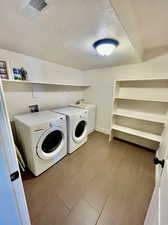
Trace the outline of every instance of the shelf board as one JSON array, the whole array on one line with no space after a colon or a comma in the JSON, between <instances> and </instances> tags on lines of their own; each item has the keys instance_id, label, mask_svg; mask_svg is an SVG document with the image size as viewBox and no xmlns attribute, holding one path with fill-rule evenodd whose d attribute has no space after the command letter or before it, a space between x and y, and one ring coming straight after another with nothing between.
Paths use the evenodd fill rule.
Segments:
<instances>
[{"instance_id":1,"label":"shelf board","mask_svg":"<svg viewBox=\"0 0 168 225\"><path fill-rule=\"evenodd\" d=\"M31 81L14 80L3 79L2 78L2 82L13 83L28 84L34 84L49 85L54 85L63 86L67 86L71 87L69 86L76 87L89 87L92 85L88 84L69 84L57 82L52 82L54 83L49 82L45 82Z\"/></svg>"},{"instance_id":2,"label":"shelf board","mask_svg":"<svg viewBox=\"0 0 168 225\"><path fill-rule=\"evenodd\" d=\"M164 99L166 100L162 99L152 99L144 98L140 99L142 98L130 97L115 97L115 99L128 100L142 101L146 101L159 102L168 102L168 99Z\"/></svg>"},{"instance_id":3,"label":"shelf board","mask_svg":"<svg viewBox=\"0 0 168 225\"><path fill-rule=\"evenodd\" d=\"M121 109L117 109L114 113L114 115L116 115L130 118L142 120L154 122L159 123L166 123L167 121L167 117L163 115L154 114L150 113L147 113L135 111Z\"/></svg>"},{"instance_id":4,"label":"shelf board","mask_svg":"<svg viewBox=\"0 0 168 225\"><path fill-rule=\"evenodd\" d=\"M133 135L139 137L147 139L158 142L162 141L161 140L161 136L159 135L154 134L138 130L126 127L119 125L115 125L115 123L112 127L113 130L121 131L122 132Z\"/></svg>"},{"instance_id":5,"label":"shelf board","mask_svg":"<svg viewBox=\"0 0 168 225\"><path fill-rule=\"evenodd\" d=\"M131 81L129 82L133 81L131 82L138 81L168 81L168 79L164 78L150 78L152 79L148 78L143 78L145 79L117 79L114 81L119 82L126 82L129 81L127 82Z\"/></svg>"}]
</instances>

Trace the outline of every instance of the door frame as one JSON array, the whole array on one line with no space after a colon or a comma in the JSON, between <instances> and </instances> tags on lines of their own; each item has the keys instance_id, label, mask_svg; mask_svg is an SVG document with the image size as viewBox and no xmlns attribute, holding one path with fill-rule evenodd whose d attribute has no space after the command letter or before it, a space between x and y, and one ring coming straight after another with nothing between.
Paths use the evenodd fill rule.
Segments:
<instances>
[{"instance_id":1,"label":"door frame","mask_svg":"<svg viewBox=\"0 0 168 225\"><path fill-rule=\"evenodd\" d=\"M19 216L20 220L20 225L31 225L25 195L22 180L18 163L15 148L10 122L7 109L4 92L2 84L2 82L0 79L0 105L1 103L0 112L0 124L1 122L0 129L1 143L0 143L2 147L1 150L3 157L6 167L5 165L6 174L10 175L18 170L19 176L15 181L10 182L12 191L13 191L13 195L16 203L16 210ZM10 179L10 177L7 178Z\"/></svg>"}]
</instances>

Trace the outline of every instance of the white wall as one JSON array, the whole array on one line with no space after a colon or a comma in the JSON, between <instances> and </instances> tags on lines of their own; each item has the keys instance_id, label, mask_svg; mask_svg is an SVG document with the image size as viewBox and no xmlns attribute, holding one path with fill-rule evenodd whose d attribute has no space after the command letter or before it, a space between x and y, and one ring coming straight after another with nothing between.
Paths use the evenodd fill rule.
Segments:
<instances>
[{"instance_id":1,"label":"white wall","mask_svg":"<svg viewBox=\"0 0 168 225\"><path fill-rule=\"evenodd\" d=\"M83 97L84 89L80 88L60 86L48 85L35 85L34 89L39 91L35 94L35 99L32 95L32 84L19 84L8 83L4 84L5 95L7 103L10 119L12 119L14 115L28 112L28 106L32 104L39 104L40 109L48 109L56 107L63 106L70 104ZM59 65L21 54L18 54L13 52L0 49L0 59L9 61L10 67L24 67L28 72L28 77L30 80L37 81L60 82L77 84L81 84L85 82L83 72L79 70Z\"/></svg>"},{"instance_id":2,"label":"white wall","mask_svg":"<svg viewBox=\"0 0 168 225\"><path fill-rule=\"evenodd\" d=\"M84 83L88 81L92 84L92 87L86 89L71 87L59 87L50 85L36 86L35 90L39 91L34 93L36 97L32 97L32 86L29 84L11 84L9 83L4 85L6 99L11 120L15 114L26 113L28 110L28 106L32 104L39 104L41 110L62 106L64 106L76 101L76 100L84 97L89 102L94 103L98 106L97 113L97 129L108 134L109 131L111 115L112 91L113 83L114 79L131 78L159 78L163 77L168 78L168 55L163 56L138 64L128 65L87 71L83 72L79 70L59 65L31 57L0 49L0 58L9 61L11 67L16 66L20 67L22 66L28 71L29 79L36 81L62 82L69 83Z\"/></svg>"},{"instance_id":3,"label":"white wall","mask_svg":"<svg viewBox=\"0 0 168 225\"><path fill-rule=\"evenodd\" d=\"M85 72L86 79L88 79L92 86L85 91L85 99L89 102L95 103L98 109L97 112L97 123L96 121L97 130L101 131L105 133L109 133L110 124L112 109L112 101L113 81L116 79L143 78L168 78L168 54L145 62L137 64L114 67L95 70L90 70Z\"/></svg>"}]
</instances>

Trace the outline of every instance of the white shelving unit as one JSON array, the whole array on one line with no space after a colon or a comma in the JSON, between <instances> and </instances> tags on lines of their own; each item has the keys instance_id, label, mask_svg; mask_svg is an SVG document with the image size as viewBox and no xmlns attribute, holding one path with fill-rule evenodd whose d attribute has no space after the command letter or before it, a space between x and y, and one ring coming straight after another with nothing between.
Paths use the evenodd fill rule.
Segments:
<instances>
[{"instance_id":1,"label":"white shelving unit","mask_svg":"<svg viewBox=\"0 0 168 225\"><path fill-rule=\"evenodd\" d=\"M153 79L139 80L134 79L130 80L116 80L114 83L114 87L112 105L111 130L109 140L115 137L155 150L158 149L159 144L161 140L161 136L165 125L168 119L168 79Z\"/></svg>"}]
</instances>

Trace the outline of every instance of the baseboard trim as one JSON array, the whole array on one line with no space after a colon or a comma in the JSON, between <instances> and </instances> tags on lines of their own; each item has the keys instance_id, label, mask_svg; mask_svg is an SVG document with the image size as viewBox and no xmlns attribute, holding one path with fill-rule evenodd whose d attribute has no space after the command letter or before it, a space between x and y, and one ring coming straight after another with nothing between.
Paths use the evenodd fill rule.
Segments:
<instances>
[{"instance_id":1,"label":"baseboard trim","mask_svg":"<svg viewBox=\"0 0 168 225\"><path fill-rule=\"evenodd\" d=\"M96 127L96 129L95 130L102 133L109 135L109 130L105 128Z\"/></svg>"}]
</instances>

